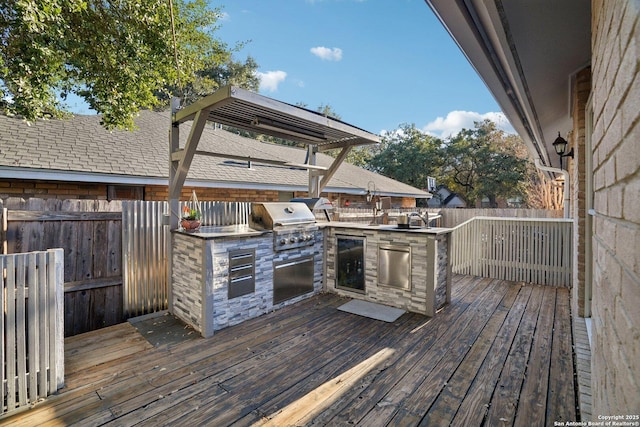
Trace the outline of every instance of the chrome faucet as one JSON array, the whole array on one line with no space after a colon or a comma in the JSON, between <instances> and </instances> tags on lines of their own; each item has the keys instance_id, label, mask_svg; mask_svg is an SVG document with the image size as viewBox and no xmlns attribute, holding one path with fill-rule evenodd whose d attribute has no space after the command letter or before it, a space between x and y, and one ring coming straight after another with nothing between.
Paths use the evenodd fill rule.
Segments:
<instances>
[{"instance_id":1,"label":"chrome faucet","mask_svg":"<svg viewBox=\"0 0 640 427\"><path fill-rule=\"evenodd\" d=\"M417 212L412 212L407 215L410 217L416 216L418 217L422 220L425 225L426 228L430 228L429 221L429 215L428 211L425 211L424 216Z\"/></svg>"}]
</instances>

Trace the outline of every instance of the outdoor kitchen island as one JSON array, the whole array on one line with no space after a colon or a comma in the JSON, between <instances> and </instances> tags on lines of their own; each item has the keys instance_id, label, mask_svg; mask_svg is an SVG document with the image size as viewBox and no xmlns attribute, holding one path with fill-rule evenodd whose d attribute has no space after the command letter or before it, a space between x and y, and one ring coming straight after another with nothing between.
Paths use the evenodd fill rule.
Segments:
<instances>
[{"instance_id":1,"label":"outdoor kitchen island","mask_svg":"<svg viewBox=\"0 0 640 427\"><path fill-rule=\"evenodd\" d=\"M450 301L451 285L451 271L449 262L451 229L443 228L400 228L396 225L370 225L353 223L331 222L324 225L326 266L325 290L353 298L395 307L432 317L436 311Z\"/></svg>"},{"instance_id":2,"label":"outdoor kitchen island","mask_svg":"<svg viewBox=\"0 0 640 427\"><path fill-rule=\"evenodd\" d=\"M194 232L175 230L172 234L172 271L171 312L206 337L212 336L215 331L261 315L324 291L398 308L432 317L436 311L450 301L451 275L449 260L451 230L442 228L419 228L401 229L394 225L370 225L336 222L297 224L292 227L278 226L271 230L239 225L211 227L204 226Z\"/></svg>"},{"instance_id":3,"label":"outdoor kitchen island","mask_svg":"<svg viewBox=\"0 0 640 427\"><path fill-rule=\"evenodd\" d=\"M171 233L172 244L171 271L172 281L170 311L184 322L191 325L205 337L211 337L214 332L307 298L320 292L323 286L323 238L311 211L302 203L274 203L253 204L250 225L202 226L197 231L189 232L179 229Z\"/></svg>"}]
</instances>

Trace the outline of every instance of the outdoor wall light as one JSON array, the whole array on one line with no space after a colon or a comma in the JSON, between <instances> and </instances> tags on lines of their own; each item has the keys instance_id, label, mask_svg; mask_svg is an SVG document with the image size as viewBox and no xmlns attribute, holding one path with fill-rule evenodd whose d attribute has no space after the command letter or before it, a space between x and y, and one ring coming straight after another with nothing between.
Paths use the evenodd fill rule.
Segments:
<instances>
[{"instance_id":1,"label":"outdoor wall light","mask_svg":"<svg viewBox=\"0 0 640 427\"><path fill-rule=\"evenodd\" d=\"M556 152L560 158L560 169L563 169L562 164L562 157L569 157L574 158L574 151L573 147L569 152L565 154L566 146L567 148L568 143L565 139L560 136L560 132L558 132L558 136L553 143L554 148Z\"/></svg>"}]
</instances>

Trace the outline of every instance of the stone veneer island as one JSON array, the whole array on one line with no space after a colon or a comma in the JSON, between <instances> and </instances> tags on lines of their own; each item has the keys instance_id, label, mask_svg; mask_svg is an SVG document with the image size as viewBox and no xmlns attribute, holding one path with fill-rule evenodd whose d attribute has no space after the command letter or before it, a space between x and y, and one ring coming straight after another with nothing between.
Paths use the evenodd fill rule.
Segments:
<instances>
[{"instance_id":1,"label":"stone veneer island","mask_svg":"<svg viewBox=\"0 0 640 427\"><path fill-rule=\"evenodd\" d=\"M293 251L275 251L272 231L256 231L245 226L203 227L197 232L173 231L172 237L170 312L192 326L205 337L211 337L215 331L267 313L324 291L395 307L432 317L436 311L450 301L451 271L449 262L450 246L450 229L438 228L399 229L394 225L373 226L353 223L330 222L322 224L315 234L315 244ZM274 304L274 267L295 258L306 257L313 259L313 288L309 292ZM353 264L353 268L360 269L364 282L362 291L346 288L337 284L336 259L337 240L339 236L361 239L363 260ZM248 253L253 259L252 282L249 287L245 286L234 296L230 290L233 253L239 253L243 256ZM409 260L408 265L390 265L391 279L381 284L380 251L386 248L400 248L408 252L400 254L403 260ZM409 281L403 286L397 286L393 281L401 269L407 269L400 275Z\"/></svg>"},{"instance_id":2,"label":"stone veneer island","mask_svg":"<svg viewBox=\"0 0 640 427\"><path fill-rule=\"evenodd\" d=\"M450 255L450 243L451 229L443 228L419 228L401 229L394 225L370 225L334 222L325 228L326 266L325 290L346 296L391 306L432 317L436 311L450 301L451 280ZM337 280L336 249L338 237L357 238L364 240L364 290L353 290L340 285ZM409 255L408 287L397 285L391 281L382 284L380 278L381 270L380 249L397 248L407 250ZM403 269L403 265L391 265L392 269Z\"/></svg>"}]
</instances>

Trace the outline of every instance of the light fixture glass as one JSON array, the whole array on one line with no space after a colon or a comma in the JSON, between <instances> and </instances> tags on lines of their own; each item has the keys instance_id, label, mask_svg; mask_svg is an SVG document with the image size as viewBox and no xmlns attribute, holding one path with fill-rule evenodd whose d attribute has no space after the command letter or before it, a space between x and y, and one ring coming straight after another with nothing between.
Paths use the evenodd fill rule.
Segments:
<instances>
[{"instance_id":1,"label":"light fixture glass","mask_svg":"<svg viewBox=\"0 0 640 427\"><path fill-rule=\"evenodd\" d=\"M560 132L558 132L558 136L554 142L553 143L554 148L557 154L561 156L564 154L568 143L565 139L560 136Z\"/></svg>"}]
</instances>

